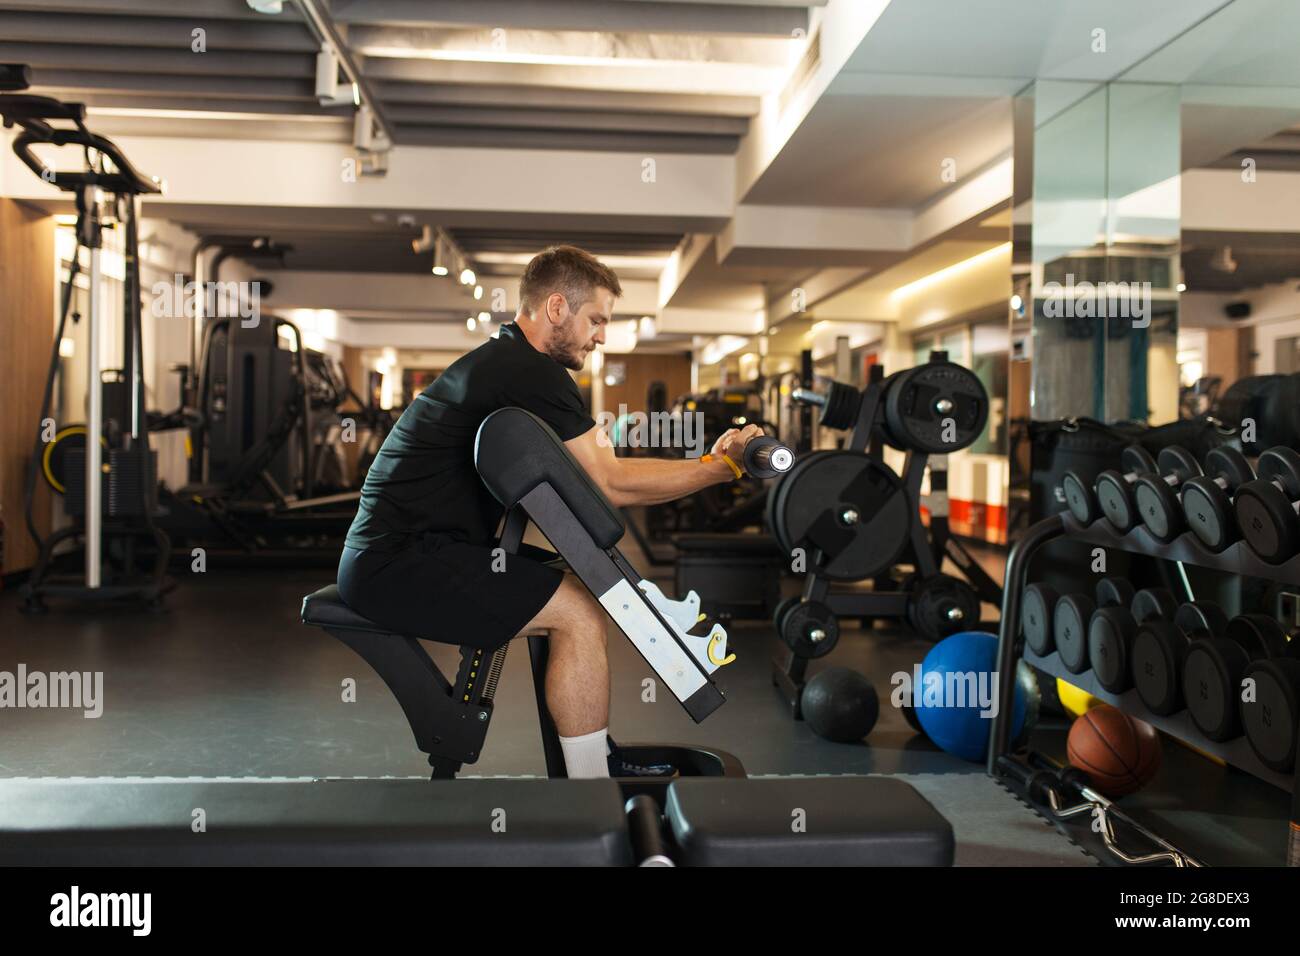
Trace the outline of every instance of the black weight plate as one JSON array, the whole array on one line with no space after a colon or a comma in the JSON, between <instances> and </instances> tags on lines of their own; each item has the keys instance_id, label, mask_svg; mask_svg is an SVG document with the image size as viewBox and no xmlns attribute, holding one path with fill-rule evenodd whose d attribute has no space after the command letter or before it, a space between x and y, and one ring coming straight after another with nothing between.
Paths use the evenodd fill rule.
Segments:
<instances>
[{"instance_id":1,"label":"black weight plate","mask_svg":"<svg viewBox=\"0 0 1300 956\"><path fill-rule=\"evenodd\" d=\"M1141 522L1156 540L1169 543L1183 531L1181 504L1174 489L1161 476L1145 475L1137 479L1133 493L1136 510Z\"/></svg>"},{"instance_id":2,"label":"black weight plate","mask_svg":"<svg viewBox=\"0 0 1300 956\"><path fill-rule=\"evenodd\" d=\"M1139 445L1130 445L1125 447L1121 453L1120 461L1122 473L1129 474L1155 473L1158 469L1156 460L1146 449Z\"/></svg>"},{"instance_id":3,"label":"black weight plate","mask_svg":"<svg viewBox=\"0 0 1300 956\"><path fill-rule=\"evenodd\" d=\"M1055 606L1060 595L1048 585L1036 583L1027 586L1022 603L1022 627L1026 643L1038 656L1045 656L1053 651L1052 625Z\"/></svg>"},{"instance_id":4,"label":"black weight plate","mask_svg":"<svg viewBox=\"0 0 1300 956\"><path fill-rule=\"evenodd\" d=\"M793 549L794 545L783 536L784 524L778 517L783 511L785 493L791 482L801 470L810 466L818 459L832 453L828 451L818 451L798 458L791 470L778 480L775 487L768 496L766 511L767 527L777 540L778 545L788 560Z\"/></svg>"},{"instance_id":5,"label":"black weight plate","mask_svg":"<svg viewBox=\"0 0 1300 956\"><path fill-rule=\"evenodd\" d=\"M1300 498L1300 453L1286 446L1279 446L1268 449L1260 456L1258 467L1258 478L1269 480L1276 480L1281 483L1283 491L1295 498Z\"/></svg>"},{"instance_id":6,"label":"black weight plate","mask_svg":"<svg viewBox=\"0 0 1300 956\"><path fill-rule=\"evenodd\" d=\"M1241 533L1250 548L1263 560L1270 563L1280 563L1295 555L1300 548L1300 527L1294 507L1285 494L1270 481L1259 480L1246 483L1238 489L1234 502L1235 517Z\"/></svg>"},{"instance_id":7,"label":"black weight plate","mask_svg":"<svg viewBox=\"0 0 1300 956\"><path fill-rule=\"evenodd\" d=\"M784 632L784 618L790 611L794 607L801 603L801 599L798 595L784 598L777 606L773 614L773 622L776 633L781 636Z\"/></svg>"},{"instance_id":8,"label":"black weight plate","mask_svg":"<svg viewBox=\"0 0 1300 956\"><path fill-rule=\"evenodd\" d=\"M1100 517L1100 512L1093 492L1075 471L1067 471L1062 480L1062 491L1069 511L1078 522L1086 526L1091 524Z\"/></svg>"},{"instance_id":9,"label":"black weight plate","mask_svg":"<svg viewBox=\"0 0 1300 956\"><path fill-rule=\"evenodd\" d=\"M1212 740L1225 741L1241 735L1238 708L1241 679L1249 661L1241 647L1227 638L1207 638L1193 642L1188 650L1183 669L1183 693L1189 714L1199 730Z\"/></svg>"},{"instance_id":10,"label":"black weight plate","mask_svg":"<svg viewBox=\"0 0 1300 956\"><path fill-rule=\"evenodd\" d=\"M1174 475L1181 481L1201 474L1201 467L1195 456L1185 449L1179 446L1169 446L1160 450L1157 456L1158 473L1162 475Z\"/></svg>"},{"instance_id":11,"label":"black weight plate","mask_svg":"<svg viewBox=\"0 0 1300 956\"><path fill-rule=\"evenodd\" d=\"M1245 677L1255 681L1255 701L1242 701L1241 718L1245 733L1253 750L1264 764L1279 773L1288 774L1295 768L1297 725L1300 721L1300 661L1288 659L1256 661L1247 666Z\"/></svg>"},{"instance_id":12,"label":"black weight plate","mask_svg":"<svg viewBox=\"0 0 1300 956\"><path fill-rule=\"evenodd\" d=\"M978 624L980 609L979 598L973 588L964 581L941 573L925 579L917 586L909 602L907 614L909 621L920 636L932 641L937 641L950 634L972 629Z\"/></svg>"},{"instance_id":13,"label":"black weight plate","mask_svg":"<svg viewBox=\"0 0 1300 956\"><path fill-rule=\"evenodd\" d=\"M1102 687L1114 694L1123 693L1130 685L1130 650L1137 628L1136 623L1127 607L1109 606L1099 608L1093 615L1089 623L1088 636L1088 657L1090 665Z\"/></svg>"},{"instance_id":14,"label":"black weight plate","mask_svg":"<svg viewBox=\"0 0 1300 956\"><path fill-rule=\"evenodd\" d=\"M830 653L837 643L839 631L837 619L828 607L818 602L801 602L785 613L780 637L796 656L806 659L815 659ZM815 640L813 634L819 630L824 634L820 640Z\"/></svg>"},{"instance_id":15,"label":"black weight plate","mask_svg":"<svg viewBox=\"0 0 1300 956\"><path fill-rule=\"evenodd\" d=\"M961 450L974 442L982 432L986 423L989 409L987 392L977 376L970 370L950 362L930 362L899 373L888 385L885 396L885 414L889 435L899 447L935 454L944 454ZM945 419L952 419L955 434L952 442L944 440Z\"/></svg>"},{"instance_id":16,"label":"black weight plate","mask_svg":"<svg viewBox=\"0 0 1300 956\"><path fill-rule=\"evenodd\" d=\"M1138 520L1133 500L1132 482L1115 470L1107 470L1099 473L1096 484L1096 496L1101 512L1114 528L1123 533L1127 533L1136 525Z\"/></svg>"},{"instance_id":17,"label":"black weight plate","mask_svg":"<svg viewBox=\"0 0 1300 956\"><path fill-rule=\"evenodd\" d=\"M1109 576L1099 580L1096 585L1095 594L1096 602L1099 607L1114 606L1128 608L1136 595L1133 585L1127 578L1115 576Z\"/></svg>"},{"instance_id":18,"label":"black weight plate","mask_svg":"<svg viewBox=\"0 0 1300 956\"><path fill-rule=\"evenodd\" d=\"M1192 479L1182 487L1181 505L1185 522L1201 544L1209 550L1217 553L1236 540L1238 535L1235 517L1228 494L1210 478L1202 476Z\"/></svg>"},{"instance_id":19,"label":"black weight plate","mask_svg":"<svg viewBox=\"0 0 1300 956\"><path fill-rule=\"evenodd\" d=\"M1230 445L1222 445L1212 448L1206 455L1205 476L1220 477L1226 481L1229 488L1235 488L1255 478L1254 470L1243 453Z\"/></svg>"},{"instance_id":20,"label":"black weight plate","mask_svg":"<svg viewBox=\"0 0 1300 956\"><path fill-rule=\"evenodd\" d=\"M1228 628L1228 617L1219 605L1208 601L1184 602L1176 611L1173 620L1175 626L1185 634L1194 639L1205 634L1216 637L1224 636Z\"/></svg>"},{"instance_id":21,"label":"black weight plate","mask_svg":"<svg viewBox=\"0 0 1300 956\"><path fill-rule=\"evenodd\" d=\"M1088 670L1088 626L1095 609L1095 604L1087 595L1071 594L1062 597L1056 604L1053 619L1053 638L1063 666L1072 673L1079 674Z\"/></svg>"},{"instance_id":22,"label":"black weight plate","mask_svg":"<svg viewBox=\"0 0 1300 956\"><path fill-rule=\"evenodd\" d=\"M832 381L825 395L826 399L819 422L827 427L839 430L846 430L855 424L861 403L861 391L850 385Z\"/></svg>"},{"instance_id":23,"label":"black weight plate","mask_svg":"<svg viewBox=\"0 0 1300 956\"><path fill-rule=\"evenodd\" d=\"M828 556L820 574L828 579L849 581L866 579L894 565L908 542L912 515L901 480L891 468L860 452L834 451L802 459L780 483L780 494L771 517L774 534L787 555L797 546L808 549L810 567L814 551L820 549ZM858 512L858 522L846 525L840 517L847 508Z\"/></svg>"},{"instance_id":24,"label":"black weight plate","mask_svg":"<svg viewBox=\"0 0 1300 956\"><path fill-rule=\"evenodd\" d=\"M1169 621L1149 621L1140 626L1134 641L1131 656L1133 683L1145 705L1154 713L1167 716L1183 708L1182 687L1183 660L1188 643L1186 637Z\"/></svg>"},{"instance_id":25,"label":"black weight plate","mask_svg":"<svg viewBox=\"0 0 1300 956\"><path fill-rule=\"evenodd\" d=\"M1226 637L1242 647L1250 659L1260 659L1289 656L1289 644L1287 636L1279 622L1274 618L1266 614L1250 613L1236 616L1229 621L1223 632Z\"/></svg>"},{"instance_id":26,"label":"black weight plate","mask_svg":"<svg viewBox=\"0 0 1300 956\"><path fill-rule=\"evenodd\" d=\"M1171 593L1166 588L1148 588L1140 590L1135 596L1130 609L1139 625L1150 620L1172 620L1178 606Z\"/></svg>"}]
</instances>

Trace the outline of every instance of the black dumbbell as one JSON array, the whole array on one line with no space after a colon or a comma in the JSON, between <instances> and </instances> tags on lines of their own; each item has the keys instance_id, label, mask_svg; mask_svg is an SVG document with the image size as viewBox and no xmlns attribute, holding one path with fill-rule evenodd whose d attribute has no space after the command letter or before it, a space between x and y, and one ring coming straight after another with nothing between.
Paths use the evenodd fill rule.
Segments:
<instances>
[{"instance_id":1,"label":"black dumbbell","mask_svg":"<svg viewBox=\"0 0 1300 956\"><path fill-rule=\"evenodd\" d=\"M1290 448L1279 446L1267 450L1259 458L1257 467L1258 479L1241 484L1234 500L1235 517L1242 536L1252 550L1262 559L1271 563L1280 563L1300 552L1300 454Z\"/></svg>"},{"instance_id":2,"label":"black dumbbell","mask_svg":"<svg viewBox=\"0 0 1300 956\"><path fill-rule=\"evenodd\" d=\"M1158 474L1145 474L1138 477L1133 487L1133 498L1139 518L1148 531L1159 541L1170 542L1186 530L1178 491L1183 484L1202 473L1201 466L1189 452L1176 445L1161 450L1157 458Z\"/></svg>"},{"instance_id":3,"label":"black dumbbell","mask_svg":"<svg viewBox=\"0 0 1300 956\"><path fill-rule=\"evenodd\" d=\"M776 478L790 470L794 462L794 452L778 440L769 436L758 436L749 440L744 447L742 470L752 477L762 479Z\"/></svg>"},{"instance_id":4,"label":"black dumbbell","mask_svg":"<svg viewBox=\"0 0 1300 956\"><path fill-rule=\"evenodd\" d=\"M1133 643L1131 666L1134 686L1143 702L1153 713L1167 716L1184 709L1183 674L1186 656L1193 641L1222 632L1227 623L1226 617L1218 606L1205 602L1191 602L1179 606L1172 620L1151 619L1140 625Z\"/></svg>"},{"instance_id":5,"label":"black dumbbell","mask_svg":"<svg viewBox=\"0 0 1300 956\"><path fill-rule=\"evenodd\" d=\"M1022 602L1022 629L1026 644L1036 654L1041 657L1050 654L1055 648L1053 636L1053 617L1056 605L1059 600L1059 593L1047 584L1035 583L1027 587Z\"/></svg>"},{"instance_id":6,"label":"black dumbbell","mask_svg":"<svg viewBox=\"0 0 1300 956\"><path fill-rule=\"evenodd\" d=\"M1122 603L1098 608L1089 622L1088 639L1088 653L1091 666L1101 686L1112 693L1119 694L1131 687L1131 650L1138 626L1148 620L1169 620L1175 615L1177 603L1166 589L1153 588L1140 590L1125 607Z\"/></svg>"},{"instance_id":7,"label":"black dumbbell","mask_svg":"<svg viewBox=\"0 0 1300 956\"><path fill-rule=\"evenodd\" d=\"M1212 740L1225 741L1241 735L1240 702L1243 678L1250 662L1286 656L1287 647L1286 635L1276 620L1266 615L1247 614L1235 617L1217 634L1194 641L1188 651L1183 670L1183 691L1189 714L1199 730Z\"/></svg>"},{"instance_id":8,"label":"black dumbbell","mask_svg":"<svg viewBox=\"0 0 1300 956\"><path fill-rule=\"evenodd\" d=\"M1068 509L1076 520L1086 526L1098 520L1102 515L1096 492L1075 470L1065 472L1062 482L1063 492ZM1122 451L1120 460L1121 470L1110 474L1117 474L1121 482L1132 482L1138 475L1158 470L1155 458L1145 449L1137 445L1129 445Z\"/></svg>"},{"instance_id":9,"label":"black dumbbell","mask_svg":"<svg viewBox=\"0 0 1300 956\"><path fill-rule=\"evenodd\" d=\"M1138 480L1146 475L1153 474L1159 476L1164 472L1160 462L1165 462L1181 471L1190 463L1196 474L1200 471L1192 456L1183 449L1173 446L1162 450L1156 461L1156 467L1152 470L1125 474L1112 470L1103 471L1098 476L1096 484L1096 495L1102 513L1116 530L1126 533L1136 526L1140 520L1135 494Z\"/></svg>"},{"instance_id":10,"label":"black dumbbell","mask_svg":"<svg viewBox=\"0 0 1300 956\"><path fill-rule=\"evenodd\" d=\"M1052 629L1054 642L1062 664L1070 673L1079 674L1087 671L1090 665L1089 635L1091 622L1099 608L1126 607L1134 597L1132 585L1124 578L1107 577L1097 583L1095 600L1083 594L1071 594L1060 598L1054 607Z\"/></svg>"},{"instance_id":11,"label":"black dumbbell","mask_svg":"<svg viewBox=\"0 0 1300 956\"><path fill-rule=\"evenodd\" d=\"M1255 473L1248 460L1242 452L1229 446L1219 446L1207 453L1205 467L1205 474L1188 480L1182 488L1181 503L1184 522L1207 549L1213 552L1220 552L1240 537L1234 513L1232 496L1238 488L1255 478Z\"/></svg>"},{"instance_id":12,"label":"black dumbbell","mask_svg":"<svg viewBox=\"0 0 1300 956\"><path fill-rule=\"evenodd\" d=\"M1296 765L1297 737L1300 733L1300 664L1293 651L1287 655L1252 661L1246 667L1242 680L1253 682L1254 699L1241 701L1240 715L1244 732L1253 751L1266 766L1280 774L1291 774ZM1293 639L1287 647L1290 651L1296 643Z\"/></svg>"}]
</instances>

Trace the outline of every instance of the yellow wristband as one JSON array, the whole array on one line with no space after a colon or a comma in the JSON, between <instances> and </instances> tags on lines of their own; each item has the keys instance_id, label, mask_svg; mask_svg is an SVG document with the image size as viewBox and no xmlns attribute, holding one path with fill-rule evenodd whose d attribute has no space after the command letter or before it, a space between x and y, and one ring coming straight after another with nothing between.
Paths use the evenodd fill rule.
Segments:
<instances>
[{"instance_id":1,"label":"yellow wristband","mask_svg":"<svg viewBox=\"0 0 1300 956\"><path fill-rule=\"evenodd\" d=\"M729 456L725 454L718 456L729 466L733 473L736 480L743 476L743 472ZM711 454L701 455L700 462L707 463L712 461L716 458Z\"/></svg>"}]
</instances>

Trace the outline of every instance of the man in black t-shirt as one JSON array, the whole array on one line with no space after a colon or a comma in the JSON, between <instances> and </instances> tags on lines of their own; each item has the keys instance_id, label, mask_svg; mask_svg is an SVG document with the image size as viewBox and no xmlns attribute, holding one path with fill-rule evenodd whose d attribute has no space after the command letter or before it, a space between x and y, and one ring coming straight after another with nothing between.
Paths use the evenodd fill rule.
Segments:
<instances>
[{"instance_id":1,"label":"man in black t-shirt","mask_svg":"<svg viewBox=\"0 0 1300 956\"><path fill-rule=\"evenodd\" d=\"M529 627L549 629L551 646L545 685L548 708L559 732L570 778L635 772L608 750L609 675L605 644L606 612L575 577L545 563L549 553L527 550L501 570L492 565L494 538L503 510L478 478L473 459L474 439L484 417L501 407L516 406L536 414L552 428L614 506L666 502L735 478L725 458L740 462L745 443L760 432L756 426L724 433L706 459L617 458L593 421L568 370L578 371L603 338L622 287L615 273L586 252L568 245L542 251L524 270L516 321L501 328L497 336L456 361L405 409L371 465L339 565L339 589L344 600L357 612L399 633L492 651Z\"/></svg>"}]
</instances>

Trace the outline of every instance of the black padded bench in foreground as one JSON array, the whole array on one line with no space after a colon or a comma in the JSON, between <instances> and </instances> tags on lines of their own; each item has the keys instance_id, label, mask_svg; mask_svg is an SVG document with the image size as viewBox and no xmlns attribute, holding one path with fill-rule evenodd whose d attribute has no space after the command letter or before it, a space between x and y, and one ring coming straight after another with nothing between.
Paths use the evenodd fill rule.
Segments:
<instances>
[{"instance_id":1,"label":"black padded bench in foreground","mask_svg":"<svg viewBox=\"0 0 1300 956\"><path fill-rule=\"evenodd\" d=\"M802 866L951 865L954 845L950 824L904 781L870 777L752 779L715 777L678 779L670 786L663 819L644 802L624 801L617 782L609 780L476 779L426 781L410 779L321 780L89 779L17 778L0 780L0 866L317 866L340 865L445 866L629 866L638 864ZM196 810L202 810L206 832L193 832Z\"/></svg>"}]
</instances>

